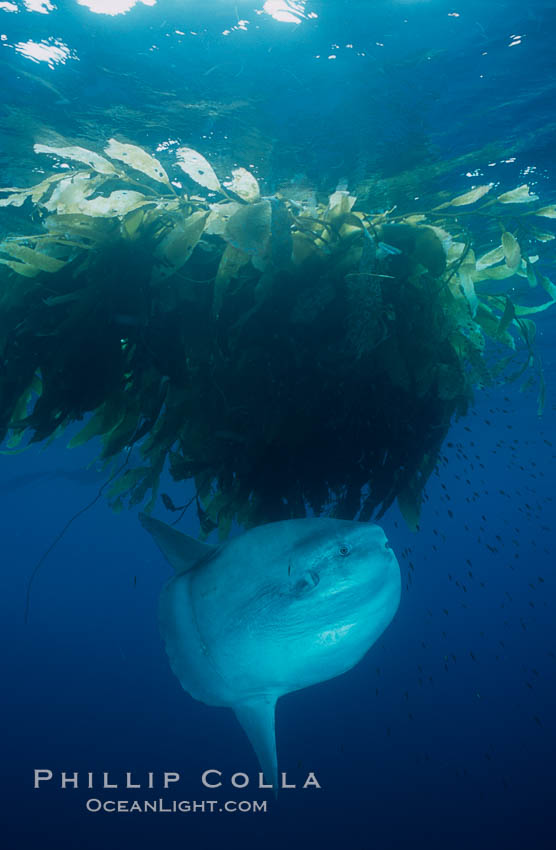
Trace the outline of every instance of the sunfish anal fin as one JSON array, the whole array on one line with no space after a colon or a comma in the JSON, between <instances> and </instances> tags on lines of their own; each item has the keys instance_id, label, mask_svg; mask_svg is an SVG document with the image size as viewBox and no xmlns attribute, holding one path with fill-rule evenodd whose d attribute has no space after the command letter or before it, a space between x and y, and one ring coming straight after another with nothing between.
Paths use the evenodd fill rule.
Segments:
<instances>
[{"instance_id":1,"label":"sunfish anal fin","mask_svg":"<svg viewBox=\"0 0 556 850\"><path fill-rule=\"evenodd\" d=\"M177 531L168 525L141 512L139 518L142 525L152 536L161 551L177 574L186 573L197 563L217 551L219 547L210 544L206 544Z\"/></svg>"},{"instance_id":2,"label":"sunfish anal fin","mask_svg":"<svg viewBox=\"0 0 556 850\"><path fill-rule=\"evenodd\" d=\"M233 706L236 715L251 743L261 766L266 781L272 783L276 795L278 790L278 770L275 731L275 717L276 697L272 695L265 695Z\"/></svg>"}]
</instances>

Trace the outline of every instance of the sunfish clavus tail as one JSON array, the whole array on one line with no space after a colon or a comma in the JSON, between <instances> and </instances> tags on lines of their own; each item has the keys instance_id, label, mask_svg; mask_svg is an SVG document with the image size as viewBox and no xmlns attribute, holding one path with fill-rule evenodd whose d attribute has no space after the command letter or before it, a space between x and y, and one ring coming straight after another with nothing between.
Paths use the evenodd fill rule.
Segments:
<instances>
[{"instance_id":1,"label":"sunfish clavus tail","mask_svg":"<svg viewBox=\"0 0 556 850\"><path fill-rule=\"evenodd\" d=\"M355 666L392 620L400 601L400 569L383 531L378 525L322 518L288 520L259 526L219 546L204 544L144 514L140 514L142 525L148 530L176 572L161 592L159 611L160 626L170 664L184 689L203 703L232 707L252 744L266 779L278 788L278 772L275 737L275 706L279 696L337 676Z\"/></svg>"}]
</instances>

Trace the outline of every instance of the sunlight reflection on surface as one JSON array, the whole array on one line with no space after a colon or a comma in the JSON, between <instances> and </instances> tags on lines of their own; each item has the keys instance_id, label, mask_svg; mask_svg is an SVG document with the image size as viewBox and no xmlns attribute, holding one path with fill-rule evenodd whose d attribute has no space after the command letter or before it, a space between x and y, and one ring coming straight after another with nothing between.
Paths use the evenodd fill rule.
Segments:
<instances>
[{"instance_id":1,"label":"sunlight reflection on surface","mask_svg":"<svg viewBox=\"0 0 556 850\"><path fill-rule=\"evenodd\" d=\"M120 14L125 14L138 3L142 3L148 6L152 6L156 5L156 0L77 0L78 4L86 6L94 13L110 15L114 16Z\"/></svg>"},{"instance_id":2,"label":"sunlight reflection on surface","mask_svg":"<svg viewBox=\"0 0 556 850\"><path fill-rule=\"evenodd\" d=\"M264 4L263 9L266 13L278 21L299 24L305 16L305 2L294 2L294 0L267 0Z\"/></svg>"},{"instance_id":3,"label":"sunlight reflection on surface","mask_svg":"<svg viewBox=\"0 0 556 850\"><path fill-rule=\"evenodd\" d=\"M48 0L24 0L24 4L27 11L33 11L38 12L42 14L47 14L55 9L55 6Z\"/></svg>"},{"instance_id":4,"label":"sunlight reflection on surface","mask_svg":"<svg viewBox=\"0 0 556 850\"><path fill-rule=\"evenodd\" d=\"M35 62L45 62L52 68L58 64L63 64L69 59L77 58L73 52L61 41L55 40L36 42L31 40L24 42L19 42L14 45L14 49L23 56Z\"/></svg>"}]
</instances>

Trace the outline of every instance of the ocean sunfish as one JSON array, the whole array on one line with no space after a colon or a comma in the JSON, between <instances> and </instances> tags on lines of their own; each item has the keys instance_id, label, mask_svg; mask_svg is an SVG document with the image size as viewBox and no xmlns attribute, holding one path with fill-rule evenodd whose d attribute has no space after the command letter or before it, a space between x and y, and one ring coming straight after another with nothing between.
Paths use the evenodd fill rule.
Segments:
<instances>
[{"instance_id":1,"label":"ocean sunfish","mask_svg":"<svg viewBox=\"0 0 556 850\"><path fill-rule=\"evenodd\" d=\"M277 789L277 759L275 735L275 705L280 696L338 676L356 665L392 621L399 604L401 580L399 566L382 529L378 525L325 518L294 519L258 526L219 546L202 543L145 514L139 514L142 523L176 572L162 590L159 608L160 627L171 667L186 692L206 704L232 707L251 742L266 778Z\"/></svg>"}]
</instances>

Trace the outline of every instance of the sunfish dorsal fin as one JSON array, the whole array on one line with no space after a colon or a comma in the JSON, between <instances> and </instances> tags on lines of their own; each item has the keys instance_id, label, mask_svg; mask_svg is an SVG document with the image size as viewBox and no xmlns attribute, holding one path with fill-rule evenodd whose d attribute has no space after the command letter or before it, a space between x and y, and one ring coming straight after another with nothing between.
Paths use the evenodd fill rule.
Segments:
<instances>
[{"instance_id":1,"label":"sunfish dorsal fin","mask_svg":"<svg viewBox=\"0 0 556 850\"><path fill-rule=\"evenodd\" d=\"M201 542L172 528L166 524L141 512L139 516L140 521L144 528L151 534L159 548L177 574L188 572L197 562L215 552L219 547Z\"/></svg>"},{"instance_id":2,"label":"sunfish dorsal fin","mask_svg":"<svg viewBox=\"0 0 556 850\"><path fill-rule=\"evenodd\" d=\"M236 705L233 708L238 719L249 739L257 756L266 781L271 782L276 793L278 789L278 770L275 731L275 717L276 697L272 695L264 695Z\"/></svg>"}]
</instances>

